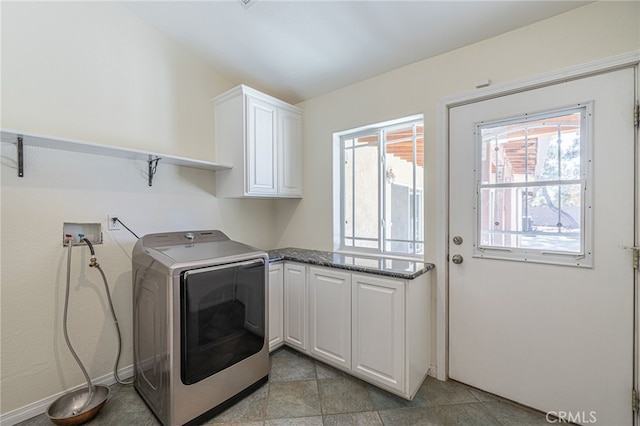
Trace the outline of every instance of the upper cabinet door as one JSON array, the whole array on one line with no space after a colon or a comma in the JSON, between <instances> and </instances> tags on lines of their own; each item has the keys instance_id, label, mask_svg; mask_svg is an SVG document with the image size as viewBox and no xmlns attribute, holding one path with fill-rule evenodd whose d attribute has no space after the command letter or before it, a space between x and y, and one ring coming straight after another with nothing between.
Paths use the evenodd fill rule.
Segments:
<instances>
[{"instance_id":1,"label":"upper cabinet door","mask_svg":"<svg viewBox=\"0 0 640 426\"><path fill-rule=\"evenodd\" d=\"M278 121L279 127L278 162L278 194L285 196L302 196L302 117L300 113L282 109L280 112Z\"/></svg>"},{"instance_id":2,"label":"upper cabinet door","mask_svg":"<svg viewBox=\"0 0 640 426\"><path fill-rule=\"evenodd\" d=\"M276 170L277 148L277 111L276 106L248 95L247 100L247 126L246 130L247 140L247 185L246 192L250 194L264 194L275 195L277 191L277 174Z\"/></svg>"}]
</instances>

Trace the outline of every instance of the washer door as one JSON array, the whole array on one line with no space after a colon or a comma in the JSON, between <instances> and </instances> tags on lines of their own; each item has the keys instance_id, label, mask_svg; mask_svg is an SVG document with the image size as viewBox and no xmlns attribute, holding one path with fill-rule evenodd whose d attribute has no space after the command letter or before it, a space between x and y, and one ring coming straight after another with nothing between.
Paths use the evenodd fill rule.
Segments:
<instances>
[{"instance_id":1,"label":"washer door","mask_svg":"<svg viewBox=\"0 0 640 426\"><path fill-rule=\"evenodd\" d=\"M187 271L182 274L180 294L181 303L181 380L186 385L194 384L259 352L265 344L265 325L266 321L265 304L265 263L263 259L254 259L249 261Z\"/></svg>"}]
</instances>

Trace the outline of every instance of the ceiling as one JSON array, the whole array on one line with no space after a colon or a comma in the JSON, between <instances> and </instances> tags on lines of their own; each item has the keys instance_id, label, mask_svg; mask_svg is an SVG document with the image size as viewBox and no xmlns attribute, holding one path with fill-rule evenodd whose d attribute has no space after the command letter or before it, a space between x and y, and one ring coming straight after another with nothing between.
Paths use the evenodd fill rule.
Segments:
<instances>
[{"instance_id":1,"label":"ceiling","mask_svg":"<svg viewBox=\"0 0 640 426\"><path fill-rule=\"evenodd\" d=\"M130 1L122 3L141 19L202 57L223 76L236 83L243 83L292 103L296 103L415 62L480 41L579 7L589 2L571 0L499 1L332 1L295 1L251 0L247 8L244 4L247 0L203 0L197 1Z\"/></svg>"}]
</instances>

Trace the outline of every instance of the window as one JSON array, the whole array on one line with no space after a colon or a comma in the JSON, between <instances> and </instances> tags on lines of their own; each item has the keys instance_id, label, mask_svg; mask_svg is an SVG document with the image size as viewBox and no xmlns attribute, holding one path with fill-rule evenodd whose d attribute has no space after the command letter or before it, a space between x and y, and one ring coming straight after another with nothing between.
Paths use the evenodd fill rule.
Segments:
<instances>
[{"instance_id":1,"label":"window","mask_svg":"<svg viewBox=\"0 0 640 426\"><path fill-rule=\"evenodd\" d=\"M477 124L478 147L480 152L476 171L477 191L477 217L476 254L482 256L501 257L523 260L556 263L566 263L584 266L590 262L590 243L585 234L587 220L589 179L586 134L587 106L557 111L496 122Z\"/></svg>"},{"instance_id":2,"label":"window","mask_svg":"<svg viewBox=\"0 0 640 426\"><path fill-rule=\"evenodd\" d=\"M339 210L335 216L340 225L335 228L340 239L336 243L340 250L406 256L419 256L423 254L424 244L423 184L424 180L424 133L422 116L413 116L404 119L360 128L334 135L337 149L336 158L339 162Z\"/></svg>"}]
</instances>

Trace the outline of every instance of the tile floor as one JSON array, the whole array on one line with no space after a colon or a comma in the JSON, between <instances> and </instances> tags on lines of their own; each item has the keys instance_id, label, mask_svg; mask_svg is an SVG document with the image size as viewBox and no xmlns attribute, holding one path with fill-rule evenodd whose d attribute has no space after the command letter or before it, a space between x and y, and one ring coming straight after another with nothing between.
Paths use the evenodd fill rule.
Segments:
<instances>
[{"instance_id":1,"label":"tile floor","mask_svg":"<svg viewBox=\"0 0 640 426\"><path fill-rule=\"evenodd\" d=\"M271 354L271 370L269 382L244 399L205 423L209 425L270 426L360 425L364 426L387 425L518 425L549 425L544 414L524 408L478 390L452 381L442 382L429 377L419 390L413 401L407 401L288 348L284 347ZM159 424L132 386L113 385L110 399L89 425L144 425L155 426ZM19 426L51 425L45 414L23 422Z\"/></svg>"}]
</instances>

